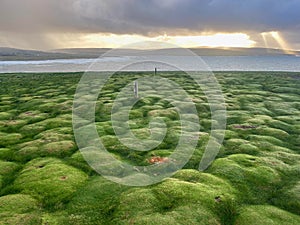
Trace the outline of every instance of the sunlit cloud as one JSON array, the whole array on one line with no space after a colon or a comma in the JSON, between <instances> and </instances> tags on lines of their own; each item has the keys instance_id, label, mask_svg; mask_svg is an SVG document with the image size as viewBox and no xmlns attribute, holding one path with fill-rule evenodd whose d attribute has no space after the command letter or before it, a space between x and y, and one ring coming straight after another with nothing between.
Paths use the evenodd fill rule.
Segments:
<instances>
[{"instance_id":1,"label":"sunlit cloud","mask_svg":"<svg viewBox=\"0 0 300 225\"><path fill-rule=\"evenodd\" d=\"M176 36L172 36L164 35L153 37L148 37L140 35L133 35L125 34L127 35L107 34L82 34L78 35L74 34L70 35L64 35L64 37L58 36L54 36L51 38L56 40L62 48L82 47L87 48L104 48L102 47L111 48L115 48L124 46L132 44L137 42L148 41L159 41L178 46L179 47L187 47L185 48L194 47L253 47L255 44L248 35L241 33L219 33L210 35ZM65 39L67 41L62 41Z\"/></svg>"},{"instance_id":2,"label":"sunlit cloud","mask_svg":"<svg viewBox=\"0 0 300 225\"><path fill-rule=\"evenodd\" d=\"M249 36L245 34L241 33L219 33L211 35L191 36L180 36L160 37L156 39L160 40L161 39L171 43L174 44L178 45L182 47L193 47L197 46L202 47L253 47L255 44L255 42L251 40Z\"/></svg>"}]
</instances>

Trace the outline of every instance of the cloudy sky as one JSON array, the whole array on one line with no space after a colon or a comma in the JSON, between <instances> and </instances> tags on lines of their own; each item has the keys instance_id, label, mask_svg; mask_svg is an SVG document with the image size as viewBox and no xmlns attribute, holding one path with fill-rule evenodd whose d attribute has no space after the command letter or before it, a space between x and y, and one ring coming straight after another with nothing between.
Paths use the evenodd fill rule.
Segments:
<instances>
[{"instance_id":1,"label":"cloudy sky","mask_svg":"<svg viewBox=\"0 0 300 225\"><path fill-rule=\"evenodd\" d=\"M133 42L147 40L155 40L164 41L186 47L206 46L215 47L221 46L226 47L266 47L295 49L300 50L300 0L0 0L0 46L36 49L45 49L75 47L116 47Z\"/></svg>"}]
</instances>

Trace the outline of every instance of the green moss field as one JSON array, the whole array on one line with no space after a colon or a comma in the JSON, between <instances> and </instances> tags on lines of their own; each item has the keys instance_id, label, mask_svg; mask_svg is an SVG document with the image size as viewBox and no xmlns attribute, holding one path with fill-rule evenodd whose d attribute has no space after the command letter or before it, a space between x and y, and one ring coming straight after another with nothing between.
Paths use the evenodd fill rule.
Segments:
<instances>
[{"instance_id":1,"label":"green moss field","mask_svg":"<svg viewBox=\"0 0 300 225\"><path fill-rule=\"evenodd\" d=\"M198 85L183 72L159 72L159 76L172 80L187 92L195 104L200 120L200 136L195 151L185 166L171 177L165 179L159 183L143 187L126 186L109 181L94 171L84 159L75 141L72 125L72 111L74 95L82 73L31 73L0 74L0 225L6 225L111 225L157 225L272 225L300 225L300 74L284 72L214 72L223 92L227 113L227 122L224 140L216 158L208 168L199 172L198 167L208 142L212 123L209 103ZM141 99L131 108L129 125L133 134L142 139L149 137L149 117L161 117L167 125L166 136L157 147L149 151L135 151L124 145L119 141L113 129L110 114L114 100L121 89L139 77L153 76L153 72L121 72L113 75L99 94L95 112L95 122L98 134L107 150L116 158L132 165L149 166L151 158L166 159L176 147L180 134L180 117L174 106L167 101L160 98L149 88L147 97Z\"/></svg>"}]
</instances>

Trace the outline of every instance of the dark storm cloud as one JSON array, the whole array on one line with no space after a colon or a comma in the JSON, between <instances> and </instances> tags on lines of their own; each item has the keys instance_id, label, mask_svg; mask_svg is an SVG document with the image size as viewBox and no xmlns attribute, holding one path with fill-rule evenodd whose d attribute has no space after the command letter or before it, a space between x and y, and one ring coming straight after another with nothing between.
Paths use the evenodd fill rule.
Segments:
<instances>
[{"instance_id":1,"label":"dark storm cloud","mask_svg":"<svg viewBox=\"0 0 300 225\"><path fill-rule=\"evenodd\" d=\"M249 30L258 31L281 30L300 29L300 0L225 0L100 0L0 0L0 26L1 30L35 30L57 30L91 32L128 33L137 33L144 34L155 33L163 30L184 29L197 32L208 31L245 31Z\"/></svg>"},{"instance_id":2,"label":"dark storm cloud","mask_svg":"<svg viewBox=\"0 0 300 225\"><path fill-rule=\"evenodd\" d=\"M299 37L300 23L300 0L0 0L0 32L25 33L64 32L75 32L89 33L96 32L105 33L155 35L167 33L172 35L176 34L210 32L244 32L248 33L269 31L276 30L286 32L295 36Z\"/></svg>"}]
</instances>

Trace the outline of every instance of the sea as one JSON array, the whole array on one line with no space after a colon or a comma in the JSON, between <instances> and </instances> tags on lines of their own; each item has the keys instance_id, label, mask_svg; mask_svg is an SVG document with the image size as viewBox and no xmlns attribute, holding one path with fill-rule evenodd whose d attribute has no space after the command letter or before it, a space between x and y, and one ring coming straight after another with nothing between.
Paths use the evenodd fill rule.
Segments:
<instances>
[{"instance_id":1,"label":"sea","mask_svg":"<svg viewBox=\"0 0 300 225\"><path fill-rule=\"evenodd\" d=\"M152 57L140 56L106 56L97 58L65 59L43 60L17 61L0 61L0 73L33 72L68 72L91 71L152 71L156 68L162 71L170 70L195 71L201 70L208 71L277 71L300 72L300 56L173 56L157 55Z\"/></svg>"}]
</instances>

